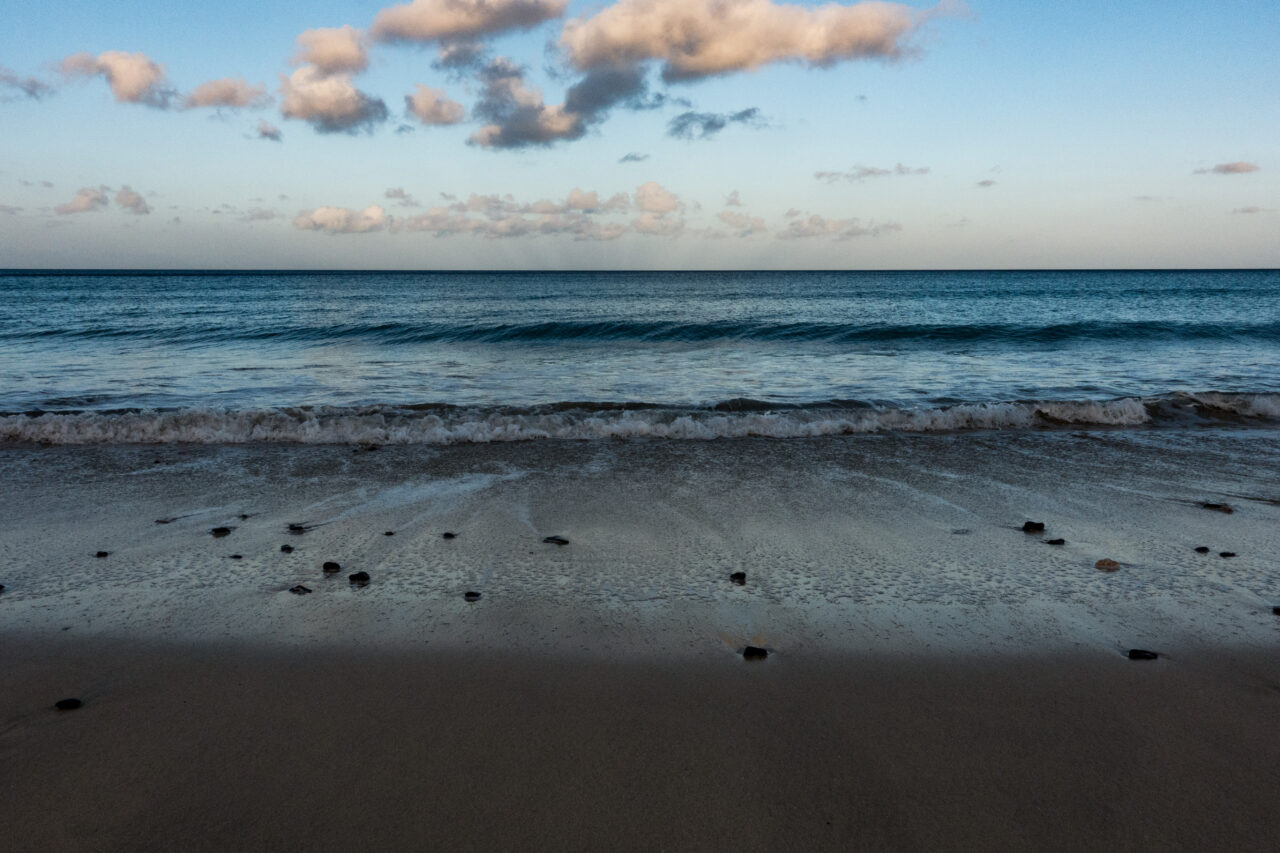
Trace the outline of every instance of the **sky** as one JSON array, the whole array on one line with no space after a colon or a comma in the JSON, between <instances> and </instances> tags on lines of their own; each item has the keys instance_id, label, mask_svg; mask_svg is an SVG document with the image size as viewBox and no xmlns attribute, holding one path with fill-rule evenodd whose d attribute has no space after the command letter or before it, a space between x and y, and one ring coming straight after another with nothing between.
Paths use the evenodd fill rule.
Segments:
<instances>
[{"instance_id":1,"label":"sky","mask_svg":"<svg viewBox=\"0 0 1280 853\"><path fill-rule=\"evenodd\" d=\"M341 0L225 2L58 0L0 0L0 268L495 269L868 269L1280 267L1280 3L1269 0L1223 2L948 0L940 3L785 3L768 0Z\"/></svg>"}]
</instances>

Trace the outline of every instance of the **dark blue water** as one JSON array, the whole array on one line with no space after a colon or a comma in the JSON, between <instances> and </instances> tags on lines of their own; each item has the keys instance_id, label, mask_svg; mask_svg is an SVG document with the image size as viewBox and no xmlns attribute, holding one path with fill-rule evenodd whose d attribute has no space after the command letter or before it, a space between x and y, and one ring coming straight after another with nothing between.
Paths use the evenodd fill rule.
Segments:
<instances>
[{"instance_id":1,"label":"dark blue water","mask_svg":"<svg viewBox=\"0 0 1280 853\"><path fill-rule=\"evenodd\" d=\"M1280 272L1274 271L1186 272L291 274L0 275L0 412L220 411L240 418L299 407L335 415L465 422L478 411L515 418L535 414L642 421L709 412L755 417L796 407L808 412L920 412L1015 403L1102 404L1121 399L1198 401L1249 416L1268 414L1280 389ZM1136 414L1100 415L1130 422Z\"/></svg>"}]
</instances>

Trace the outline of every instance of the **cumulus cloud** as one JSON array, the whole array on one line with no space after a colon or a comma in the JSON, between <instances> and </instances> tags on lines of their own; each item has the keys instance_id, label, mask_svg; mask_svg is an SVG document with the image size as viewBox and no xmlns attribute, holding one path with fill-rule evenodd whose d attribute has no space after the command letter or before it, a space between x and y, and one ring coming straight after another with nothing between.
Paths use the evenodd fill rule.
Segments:
<instances>
[{"instance_id":1,"label":"cumulus cloud","mask_svg":"<svg viewBox=\"0 0 1280 853\"><path fill-rule=\"evenodd\" d=\"M468 40L512 30L528 30L548 20L561 17L569 0L413 0L409 3L384 8L375 16L371 32L381 41L443 42Z\"/></svg>"},{"instance_id":2,"label":"cumulus cloud","mask_svg":"<svg viewBox=\"0 0 1280 853\"><path fill-rule=\"evenodd\" d=\"M821 237L829 237L839 242L863 236L877 236L883 233L901 230L901 226L895 223L878 224L874 222L864 223L859 218L841 219L829 219L815 214L806 216L801 215L791 218L784 230L778 232L777 239L797 239Z\"/></svg>"},{"instance_id":3,"label":"cumulus cloud","mask_svg":"<svg viewBox=\"0 0 1280 853\"><path fill-rule=\"evenodd\" d=\"M732 113L721 114L702 112L687 111L672 118L668 124L668 135L674 138L693 140L709 139L730 124L740 124L757 128L766 126L766 122L760 117L758 108L752 107Z\"/></svg>"},{"instance_id":4,"label":"cumulus cloud","mask_svg":"<svg viewBox=\"0 0 1280 853\"><path fill-rule=\"evenodd\" d=\"M256 130L257 138L265 140L278 142L282 141L282 133L279 128L264 119L259 121Z\"/></svg>"},{"instance_id":5,"label":"cumulus cloud","mask_svg":"<svg viewBox=\"0 0 1280 853\"><path fill-rule=\"evenodd\" d=\"M717 214L717 218L736 233L740 237L748 237L769 232L762 218L749 216L745 214L732 211L723 211Z\"/></svg>"},{"instance_id":6,"label":"cumulus cloud","mask_svg":"<svg viewBox=\"0 0 1280 853\"><path fill-rule=\"evenodd\" d=\"M74 198L68 202L55 207L55 212L59 215L66 215L98 211L106 207L109 201L106 191L106 187L96 188L86 187L78 190Z\"/></svg>"},{"instance_id":7,"label":"cumulus cloud","mask_svg":"<svg viewBox=\"0 0 1280 853\"><path fill-rule=\"evenodd\" d=\"M1251 162L1237 161L1218 164L1210 168L1198 169L1194 171L1194 174L1206 174L1229 175L1252 173L1260 170L1260 166Z\"/></svg>"},{"instance_id":8,"label":"cumulus cloud","mask_svg":"<svg viewBox=\"0 0 1280 853\"><path fill-rule=\"evenodd\" d=\"M635 206L640 215L631 221L631 227L636 233L653 236L676 236L684 230L685 220L677 213L683 209L683 205L675 194L653 181L649 181L639 186L635 191L634 198Z\"/></svg>"},{"instance_id":9,"label":"cumulus cloud","mask_svg":"<svg viewBox=\"0 0 1280 853\"><path fill-rule=\"evenodd\" d=\"M656 60L663 63L663 79L679 80L753 69L772 63L793 62L819 67L856 59L895 59L907 53L906 40L927 20L938 15L964 11L960 2L945 2L923 13L898 3L864 2L846 6L832 3L813 8L764 0L620 0L589 17L578 18L565 24L559 43L572 63L581 70Z\"/></svg>"},{"instance_id":10,"label":"cumulus cloud","mask_svg":"<svg viewBox=\"0 0 1280 853\"><path fill-rule=\"evenodd\" d=\"M385 198L396 202L399 206L406 207L420 207L419 202L415 199L402 188L397 187L395 188L388 188L384 193Z\"/></svg>"},{"instance_id":11,"label":"cumulus cloud","mask_svg":"<svg viewBox=\"0 0 1280 853\"><path fill-rule=\"evenodd\" d=\"M629 152L619 159L618 163L622 164L629 163L635 163L642 162L648 159L650 155L636 152Z\"/></svg>"},{"instance_id":12,"label":"cumulus cloud","mask_svg":"<svg viewBox=\"0 0 1280 853\"><path fill-rule=\"evenodd\" d=\"M505 58L498 58L486 65L480 74L482 93L472 112L488 122L470 137L469 142L482 147L499 148L516 148L534 145L549 145L559 140L580 138L587 129L582 117L566 111L564 105L547 106L540 91L525 84L523 69Z\"/></svg>"},{"instance_id":13,"label":"cumulus cloud","mask_svg":"<svg viewBox=\"0 0 1280 853\"><path fill-rule=\"evenodd\" d=\"M199 85L186 96L183 103L186 108L214 107L239 108L249 107L254 108L266 106L272 101L263 85L252 86L243 77L229 77L209 81Z\"/></svg>"},{"instance_id":14,"label":"cumulus cloud","mask_svg":"<svg viewBox=\"0 0 1280 853\"><path fill-rule=\"evenodd\" d=\"M312 211L300 213L294 220L293 225L300 230L314 230L334 234L365 233L384 230L392 224L392 220L380 206L372 205L361 211L337 207L322 206Z\"/></svg>"},{"instance_id":15,"label":"cumulus cloud","mask_svg":"<svg viewBox=\"0 0 1280 853\"><path fill-rule=\"evenodd\" d=\"M638 187L635 193L635 204L640 211L648 213L663 214L676 211L680 206L679 198L656 182L650 181Z\"/></svg>"},{"instance_id":16,"label":"cumulus cloud","mask_svg":"<svg viewBox=\"0 0 1280 853\"><path fill-rule=\"evenodd\" d=\"M431 125L448 125L455 124L463 120L465 112L461 104L446 97L443 90L434 89L417 83L414 94L405 96L406 110L424 124Z\"/></svg>"},{"instance_id":17,"label":"cumulus cloud","mask_svg":"<svg viewBox=\"0 0 1280 853\"><path fill-rule=\"evenodd\" d=\"M310 64L325 74L352 73L363 71L368 65L368 57L364 35L361 31L349 25L335 28L319 28L306 30L297 37L298 48L292 60L295 65Z\"/></svg>"},{"instance_id":18,"label":"cumulus cloud","mask_svg":"<svg viewBox=\"0 0 1280 853\"><path fill-rule=\"evenodd\" d=\"M320 132L355 132L362 129L372 130L373 126L386 120L389 113L384 102L357 89L352 83L349 75L345 73L327 74L314 65L304 65L287 77L281 76L282 113L285 117L304 120L310 123Z\"/></svg>"},{"instance_id":19,"label":"cumulus cloud","mask_svg":"<svg viewBox=\"0 0 1280 853\"><path fill-rule=\"evenodd\" d=\"M106 51L95 57L88 53L79 53L68 56L62 61L60 68L63 73L73 76L101 76L105 78L116 101L124 103L139 103L158 108L167 108L175 92L166 85L164 66L153 61L142 53L128 53L120 51Z\"/></svg>"},{"instance_id":20,"label":"cumulus cloud","mask_svg":"<svg viewBox=\"0 0 1280 853\"><path fill-rule=\"evenodd\" d=\"M4 66L0 65L0 92L7 89L16 91L29 98L38 100L54 92L53 86L35 77L23 77ZM9 100L9 97L0 95L0 100Z\"/></svg>"},{"instance_id":21,"label":"cumulus cloud","mask_svg":"<svg viewBox=\"0 0 1280 853\"><path fill-rule=\"evenodd\" d=\"M136 215L144 215L149 214L151 210L144 198L138 193L133 190L128 185L124 185L115 195L115 201L118 206Z\"/></svg>"},{"instance_id":22,"label":"cumulus cloud","mask_svg":"<svg viewBox=\"0 0 1280 853\"><path fill-rule=\"evenodd\" d=\"M927 175L931 169L927 167L909 167L899 162L894 168L882 168L857 165L847 172L829 171L821 171L813 173L816 179L828 183L834 183L838 181L858 182L871 178L895 176ZM995 181L989 182L980 182L980 186L991 186Z\"/></svg>"}]
</instances>

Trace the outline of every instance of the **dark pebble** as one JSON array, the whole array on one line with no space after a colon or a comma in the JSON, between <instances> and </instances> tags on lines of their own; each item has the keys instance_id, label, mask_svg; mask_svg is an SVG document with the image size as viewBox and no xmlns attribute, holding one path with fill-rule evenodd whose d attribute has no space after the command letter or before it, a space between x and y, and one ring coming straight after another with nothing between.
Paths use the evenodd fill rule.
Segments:
<instances>
[{"instance_id":1,"label":"dark pebble","mask_svg":"<svg viewBox=\"0 0 1280 853\"><path fill-rule=\"evenodd\" d=\"M250 514L247 514L243 513L239 515L239 519L242 520L246 520L250 518Z\"/></svg>"},{"instance_id":2,"label":"dark pebble","mask_svg":"<svg viewBox=\"0 0 1280 853\"><path fill-rule=\"evenodd\" d=\"M1280 605L1272 608L1272 614L1280 616ZM0 591L3 591L3 586L0 586Z\"/></svg>"},{"instance_id":3,"label":"dark pebble","mask_svg":"<svg viewBox=\"0 0 1280 853\"><path fill-rule=\"evenodd\" d=\"M1205 503L1201 503L1201 507L1205 509L1221 512L1227 514L1231 514L1235 511L1230 505L1223 503L1213 503L1207 502Z\"/></svg>"},{"instance_id":4,"label":"dark pebble","mask_svg":"<svg viewBox=\"0 0 1280 853\"><path fill-rule=\"evenodd\" d=\"M83 702L77 698L68 698L56 702L54 707L60 711L68 711L82 708Z\"/></svg>"},{"instance_id":5,"label":"dark pebble","mask_svg":"<svg viewBox=\"0 0 1280 853\"><path fill-rule=\"evenodd\" d=\"M104 551L98 551L95 555L96 558L104 558L108 557L110 552Z\"/></svg>"},{"instance_id":6,"label":"dark pebble","mask_svg":"<svg viewBox=\"0 0 1280 853\"><path fill-rule=\"evenodd\" d=\"M228 558L235 560L239 560L243 559L243 556L239 554L233 554Z\"/></svg>"},{"instance_id":7,"label":"dark pebble","mask_svg":"<svg viewBox=\"0 0 1280 853\"><path fill-rule=\"evenodd\" d=\"M1205 554L1210 552L1210 548L1206 546L1199 546L1194 549L1197 553Z\"/></svg>"},{"instance_id":8,"label":"dark pebble","mask_svg":"<svg viewBox=\"0 0 1280 853\"><path fill-rule=\"evenodd\" d=\"M731 574L730 577L731 582L737 585L745 585L746 577L745 572L738 571Z\"/></svg>"},{"instance_id":9,"label":"dark pebble","mask_svg":"<svg viewBox=\"0 0 1280 853\"><path fill-rule=\"evenodd\" d=\"M352 585L359 586L366 586L370 581L370 575L366 572L362 571L349 575L349 581Z\"/></svg>"},{"instance_id":10,"label":"dark pebble","mask_svg":"<svg viewBox=\"0 0 1280 853\"><path fill-rule=\"evenodd\" d=\"M1044 532L1045 528L1045 523L1041 522L1027 521L1022 525L1021 531L1028 533Z\"/></svg>"},{"instance_id":11,"label":"dark pebble","mask_svg":"<svg viewBox=\"0 0 1280 853\"><path fill-rule=\"evenodd\" d=\"M294 549L291 545L285 544L280 547L280 551L284 553L292 553Z\"/></svg>"},{"instance_id":12,"label":"dark pebble","mask_svg":"<svg viewBox=\"0 0 1280 853\"><path fill-rule=\"evenodd\" d=\"M298 523L290 523L287 527L288 532L295 534L302 534L308 531L309 528L306 525Z\"/></svg>"},{"instance_id":13,"label":"dark pebble","mask_svg":"<svg viewBox=\"0 0 1280 853\"><path fill-rule=\"evenodd\" d=\"M1235 552L1224 551L1220 552L1219 556L1223 558L1231 558L1236 556Z\"/></svg>"},{"instance_id":14,"label":"dark pebble","mask_svg":"<svg viewBox=\"0 0 1280 853\"><path fill-rule=\"evenodd\" d=\"M443 539L450 540L456 538L457 534L453 532L445 532L441 535Z\"/></svg>"},{"instance_id":15,"label":"dark pebble","mask_svg":"<svg viewBox=\"0 0 1280 853\"><path fill-rule=\"evenodd\" d=\"M1127 653L1127 657L1131 660L1153 660L1158 659L1159 655L1155 652L1139 649L1130 649Z\"/></svg>"},{"instance_id":16,"label":"dark pebble","mask_svg":"<svg viewBox=\"0 0 1280 853\"><path fill-rule=\"evenodd\" d=\"M395 531L385 531L383 535L386 536L393 536L395 535Z\"/></svg>"},{"instance_id":17,"label":"dark pebble","mask_svg":"<svg viewBox=\"0 0 1280 853\"><path fill-rule=\"evenodd\" d=\"M232 529L228 527L216 527L210 530L211 535L217 538L228 536Z\"/></svg>"},{"instance_id":18,"label":"dark pebble","mask_svg":"<svg viewBox=\"0 0 1280 853\"><path fill-rule=\"evenodd\" d=\"M302 595L312 593L311 589L303 585L296 585L287 590L291 593L298 595Z\"/></svg>"},{"instance_id":19,"label":"dark pebble","mask_svg":"<svg viewBox=\"0 0 1280 853\"><path fill-rule=\"evenodd\" d=\"M0 593L2 593L4 591L5 587L3 584L0 584Z\"/></svg>"},{"instance_id":20,"label":"dark pebble","mask_svg":"<svg viewBox=\"0 0 1280 853\"><path fill-rule=\"evenodd\" d=\"M764 660L768 655L768 651L763 648L752 646L746 646L742 653L744 659L749 661L754 660Z\"/></svg>"},{"instance_id":21,"label":"dark pebble","mask_svg":"<svg viewBox=\"0 0 1280 853\"><path fill-rule=\"evenodd\" d=\"M1056 539L1046 540L1046 544L1057 546L1062 546L1066 544L1066 540L1062 538L1058 538Z\"/></svg>"},{"instance_id":22,"label":"dark pebble","mask_svg":"<svg viewBox=\"0 0 1280 853\"><path fill-rule=\"evenodd\" d=\"M967 535L971 533L971 529L953 529L950 531L952 535Z\"/></svg>"},{"instance_id":23,"label":"dark pebble","mask_svg":"<svg viewBox=\"0 0 1280 853\"><path fill-rule=\"evenodd\" d=\"M469 602L474 602L480 600L481 596L481 593L473 591L469 591L464 594L464 599Z\"/></svg>"},{"instance_id":24,"label":"dark pebble","mask_svg":"<svg viewBox=\"0 0 1280 853\"><path fill-rule=\"evenodd\" d=\"M328 561L323 563L322 568L323 572L327 574L337 573L341 570L341 566L336 562Z\"/></svg>"},{"instance_id":25,"label":"dark pebble","mask_svg":"<svg viewBox=\"0 0 1280 853\"><path fill-rule=\"evenodd\" d=\"M570 541L560 536L554 535L545 537L542 542L546 544L554 544L560 546L568 545Z\"/></svg>"}]
</instances>

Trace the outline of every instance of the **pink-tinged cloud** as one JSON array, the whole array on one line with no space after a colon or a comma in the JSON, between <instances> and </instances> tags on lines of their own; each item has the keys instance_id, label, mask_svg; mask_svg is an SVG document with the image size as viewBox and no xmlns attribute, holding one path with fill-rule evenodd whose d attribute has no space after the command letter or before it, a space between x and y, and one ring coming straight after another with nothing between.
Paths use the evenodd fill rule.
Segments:
<instances>
[{"instance_id":1,"label":"pink-tinged cloud","mask_svg":"<svg viewBox=\"0 0 1280 853\"><path fill-rule=\"evenodd\" d=\"M135 215L146 215L152 212L143 196L131 189L128 185L124 185L116 194L115 199L116 204L123 209Z\"/></svg>"},{"instance_id":2,"label":"pink-tinged cloud","mask_svg":"<svg viewBox=\"0 0 1280 853\"><path fill-rule=\"evenodd\" d=\"M964 11L960 3L946 3L923 13L901 3L863 2L847 5L829 3L815 8L762 0L619 0L590 16L567 21L558 44L580 71L654 60L663 62L663 77L669 80L688 79L758 68L771 63L791 62L820 67L855 59L895 59L907 53L906 40L930 17Z\"/></svg>"},{"instance_id":3,"label":"pink-tinged cloud","mask_svg":"<svg viewBox=\"0 0 1280 853\"><path fill-rule=\"evenodd\" d=\"M373 205L361 211L337 207L322 206L312 211L300 213L294 220L293 224L296 229L322 231L329 234L343 234L366 233L384 230L392 224L392 218L387 215L381 206Z\"/></svg>"},{"instance_id":4,"label":"pink-tinged cloud","mask_svg":"<svg viewBox=\"0 0 1280 853\"><path fill-rule=\"evenodd\" d=\"M790 220L784 229L777 233L777 239L798 239L827 237L838 241L842 241L864 236L877 236L883 233L901 230L901 226L895 223L886 223L878 224L874 222L864 223L859 218L841 219L830 219L814 214L809 216L798 215Z\"/></svg>"},{"instance_id":5,"label":"pink-tinged cloud","mask_svg":"<svg viewBox=\"0 0 1280 853\"><path fill-rule=\"evenodd\" d=\"M1255 172L1261 170L1259 165L1249 162L1238 161L1234 162L1222 163L1209 168L1195 170L1194 174L1206 174L1229 175L1245 174Z\"/></svg>"},{"instance_id":6,"label":"pink-tinged cloud","mask_svg":"<svg viewBox=\"0 0 1280 853\"><path fill-rule=\"evenodd\" d=\"M99 211L107 207L109 201L105 187L99 188L84 187L78 190L74 198L70 201L55 207L55 213L59 215L66 215Z\"/></svg>"},{"instance_id":7,"label":"pink-tinged cloud","mask_svg":"<svg viewBox=\"0 0 1280 853\"><path fill-rule=\"evenodd\" d=\"M267 106L272 102L263 85L251 85L243 77L229 77L209 81L199 85L184 98L183 103L186 108L258 108Z\"/></svg>"},{"instance_id":8,"label":"pink-tinged cloud","mask_svg":"<svg viewBox=\"0 0 1280 853\"><path fill-rule=\"evenodd\" d=\"M311 64L327 75L345 72L352 73L363 71L369 65L364 33L350 25L334 28L319 28L306 30L297 37L298 48L292 60L296 65Z\"/></svg>"},{"instance_id":9,"label":"pink-tinged cloud","mask_svg":"<svg viewBox=\"0 0 1280 853\"><path fill-rule=\"evenodd\" d=\"M569 0L413 0L409 3L385 8L376 15L371 30L374 37L382 41L436 42L465 40L515 30L527 30L563 14Z\"/></svg>"},{"instance_id":10,"label":"pink-tinged cloud","mask_svg":"<svg viewBox=\"0 0 1280 853\"><path fill-rule=\"evenodd\" d=\"M717 218L732 230L740 237L748 237L769 232L762 218L750 216L746 214L730 211L722 211L717 214Z\"/></svg>"},{"instance_id":11,"label":"pink-tinged cloud","mask_svg":"<svg viewBox=\"0 0 1280 853\"><path fill-rule=\"evenodd\" d=\"M461 104L448 98L442 90L430 88L421 84L417 84L414 93L405 97L407 111L425 125L451 125L461 122L465 116L465 110Z\"/></svg>"},{"instance_id":12,"label":"pink-tinged cloud","mask_svg":"<svg viewBox=\"0 0 1280 853\"><path fill-rule=\"evenodd\" d=\"M639 186L635 193L635 205L642 213L664 214L676 211L680 206L679 198L656 182L650 181Z\"/></svg>"},{"instance_id":13,"label":"pink-tinged cloud","mask_svg":"<svg viewBox=\"0 0 1280 853\"><path fill-rule=\"evenodd\" d=\"M388 112L383 101L362 92L353 85L347 73L327 74L314 66L304 65L296 70L288 77L281 76L282 113L285 117L305 120L322 132L354 132L360 129L370 129L387 118Z\"/></svg>"},{"instance_id":14,"label":"pink-tinged cloud","mask_svg":"<svg viewBox=\"0 0 1280 853\"><path fill-rule=\"evenodd\" d=\"M278 142L282 141L282 133L279 128L264 119L260 119L256 129L257 138L265 140Z\"/></svg>"},{"instance_id":15,"label":"pink-tinged cloud","mask_svg":"<svg viewBox=\"0 0 1280 853\"><path fill-rule=\"evenodd\" d=\"M116 101L123 103L138 103L159 108L167 108L174 92L166 86L164 66L153 61L141 53L128 53L120 51L106 51L95 57L88 53L79 53L66 57L59 66L63 73L74 76L101 76L105 78Z\"/></svg>"}]
</instances>

